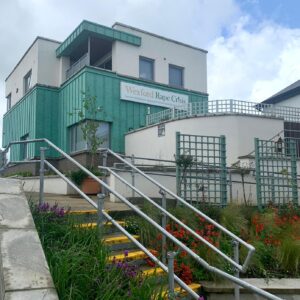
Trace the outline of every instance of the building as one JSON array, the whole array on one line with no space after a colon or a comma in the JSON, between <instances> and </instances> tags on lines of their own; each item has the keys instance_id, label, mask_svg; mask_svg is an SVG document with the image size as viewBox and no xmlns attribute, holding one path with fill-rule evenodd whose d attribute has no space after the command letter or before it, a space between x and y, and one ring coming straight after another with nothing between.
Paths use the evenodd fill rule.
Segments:
<instances>
[{"instance_id":1,"label":"building","mask_svg":"<svg viewBox=\"0 0 300 300\"><path fill-rule=\"evenodd\" d=\"M293 108L300 108L300 79L275 94L262 102L262 104L266 104L271 105L275 107L281 106L285 106ZM284 123L284 138L291 138L295 139L297 146L297 154L300 158L300 125L299 118L300 120L300 115L298 115L298 121L294 122L286 121Z\"/></svg>"},{"instance_id":2,"label":"building","mask_svg":"<svg viewBox=\"0 0 300 300\"><path fill-rule=\"evenodd\" d=\"M176 109L193 102L206 103L208 99L207 88L207 74L206 59L207 51L116 22L111 28L84 20L62 43L38 36L6 79L6 87L7 111L3 119L3 148L12 140L23 140L39 138L46 138L68 153L75 153L86 150L88 146L83 139L78 116L73 112L81 109L83 96L88 94L96 98L97 106L101 107L96 118L99 123L99 134L105 142L102 146L108 146L118 152L124 152L124 136L127 132L146 126L146 115L170 108ZM11 151L11 160L30 159L39 155L38 145L29 144L25 146L14 146ZM50 152L51 157L58 155ZM86 114L85 119L90 119Z\"/></svg>"}]
</instances>

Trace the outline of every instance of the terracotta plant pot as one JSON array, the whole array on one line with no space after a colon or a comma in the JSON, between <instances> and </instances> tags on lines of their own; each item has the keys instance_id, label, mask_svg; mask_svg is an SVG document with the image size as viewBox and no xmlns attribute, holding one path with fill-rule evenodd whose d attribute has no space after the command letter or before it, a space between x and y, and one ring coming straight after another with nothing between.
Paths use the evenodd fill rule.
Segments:
<instances>
[{"instance_id":1,"label":"terracotta plant pot","mask_svg":"<svg viewBox=\"0 0 300 300\"><path fill-rule=\"evenodd\" d=\"M101 185L96 181L93 178L89 177L84 179L81 185L81 189L85 194L92 195L100 193L101 189Z\"/></svg>"}]
</instances>

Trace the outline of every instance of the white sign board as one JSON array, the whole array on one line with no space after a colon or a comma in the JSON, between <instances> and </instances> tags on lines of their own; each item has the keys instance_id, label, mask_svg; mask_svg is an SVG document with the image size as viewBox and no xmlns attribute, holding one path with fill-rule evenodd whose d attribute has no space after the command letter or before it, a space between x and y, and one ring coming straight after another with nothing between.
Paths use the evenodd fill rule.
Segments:
<instances>
[{"instance_id":1,"label":"white sign board","mask_svg":"<svg viewBox=\"0 0 300 300\"><path fill-rule=\"evenodd\" d=\"M151 88L140 85L133 84L125 82L121 82L120 91L121 89L121 99L151 105L153 105L170 108L182 108L187 106L188 102L188 96L172 92L166 91L159 89Z\"/></svg>"}]
</instances>

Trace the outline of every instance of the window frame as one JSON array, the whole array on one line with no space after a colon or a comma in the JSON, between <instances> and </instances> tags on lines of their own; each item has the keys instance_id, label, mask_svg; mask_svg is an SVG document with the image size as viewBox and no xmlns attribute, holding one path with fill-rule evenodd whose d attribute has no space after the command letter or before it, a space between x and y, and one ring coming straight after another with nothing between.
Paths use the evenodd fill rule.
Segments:
<instances>
[{"instance_id":1,"label":"window frame","mask_svg":"<svg viewBox=\"0 0 300 300\"><path fill-rule=\"evenodd\" d=\"M27 72L27 73L23 78L23 95L24 95L29 92L31 88L32 74L32 70L31 68L29 72Z\"/></svg>"},{"instance_id":2,"label":"window frame","mask_svg":"<svg viewBox=\"0 0 300 300\"><path fill-rule=\"evenodd\" d=\"M139 56L139 78L143 80L152 81L152 82L155 81L155 61L154 59L142 56ZM141 61L149 62L152 63L152 79L145 78L141 77Z\"/></svg>"},{"instance_id":3,"label":"window frame","mask_svg":"<svg viewBox=\"0 0 300 300\"><path fill-rule=\"evenodd\" d=\"M110 122L108 122L96 120L85 119L84 121L73 124L72 125L68 127L68 145L69 153L74 154L82 151L86 151L90 149L88 141L80 140L80 142L84 142L84 147L80 149L77 148L78 140L78 136L79 138L78 132L82 132L81 128L80 127L81 123L84 123L90 121L95 121L99 123L98 130L100 126L103 126L103 124L107 124L108 128L107 133L107 140L102 141L104 143L108 142L106 146L105 143L103 148L110 148L111 138L111 126Z\"/></svg>"},{"instance_id":4,"label":"window frame","mask_svg":"<svg viewBox=\"0 0 300 300\"><path fill-rule=\"evenodd\" d=\"M11 106L11 98L12 94L10 93L6 96L7 102L7 111L10 110Z\"/></svg>"},{"instance_id":5,"label":"window frame","mask_svg":"<svg viewBox=\"0 0 300 300\"><path fill-rule=\"evenodd\" d=\"M178 66L179 65L169 64L169 86L175 87L178 88L184 88L184 67ZM180 86L175 84L173 84L170 82L171 76L171 71L172 67L174 69L180 70L181 72L181 84Z\"/></svg>"}]
</instances>

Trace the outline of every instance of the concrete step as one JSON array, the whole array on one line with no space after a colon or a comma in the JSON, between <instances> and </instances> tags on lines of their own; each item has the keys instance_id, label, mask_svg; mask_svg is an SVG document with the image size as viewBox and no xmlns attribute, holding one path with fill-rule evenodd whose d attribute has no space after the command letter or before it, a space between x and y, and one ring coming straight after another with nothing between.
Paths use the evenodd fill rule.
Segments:
<instances>
[{"instance_id":1,"label":"concrete step","mask_svg":"<svg viewBox=\"0 0 300 300\"><path fill-rule=\"evenodd\" d=\"M181 297L184 297L188 296L188 292L183 289L179 286L176 286L174 290L175 294L176 294ZM198 292L201 288L201 284L197 283L192 283L188 285L194 292ZM162 293L162 297L165 299L168 299L168 288L166 288Z\"/></svg>"},{"instance_id":2,"label":"concrete step","mask_svg":"<svg viewBox=\"0 0 300 300\"><path fill-rule=\"evenodd\" d=\"M106 235L104 239L104 243L111 248L112 251L121 250L127 250L132 249L136 247L134 243L126 236L122 234L118 233L113 233L115 234ZM140 237L137 235L131 235L136 239L138 239Z\"/></svg>"},{"instance_id":3,"label":"concrete step","mask_svg":"<svg viewBox=\"0 0 300 300\"><path fill-rule=\"evenodd\" d=\"M90 222L88 223L84 223L76 225L75 226L75 227L86 228L92 228L97 227L97 222ZM113 227L114 225L110 222L106 222L102 225L109 227ZM118 224L122 226L125 226L125 221L117 221Z\"/></svg>"},{"instance_id":4,"label":"concrete step","mask_svg":"<svg viewBox=\"0 0 300 300\"><path fill-rule=\"evenodd\" d=\"M148 276L160 276L168 274L163 270L163 269L159 267L154 268L144 267L146 268L141 268L142 270L143 276L147 277Z\"/></svg>"},{"instance_id":5,"label":"concrete step","mask_svg":"<svg viewBox=\"0 0 300 300\"><path fill-rule=\"evenodd\" d=\"M144 264L144 258L145 260L148 256L143 251L134 249L136 250L132 250L128 251L128 255L126 257L123 250L123 252L116 252L111 255L108 260L109 262L113 262L114 259L116 262L125 260L128 261L134 261L136 264L138 261L142 261ZM154 252L153 249L152 252Z\"/></svg>"}]
</instances>

